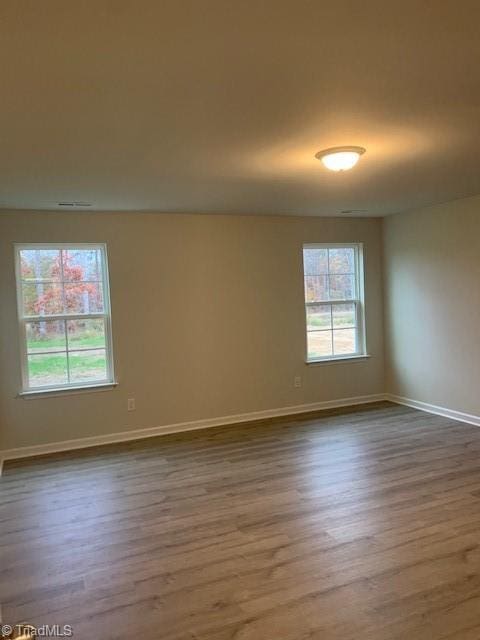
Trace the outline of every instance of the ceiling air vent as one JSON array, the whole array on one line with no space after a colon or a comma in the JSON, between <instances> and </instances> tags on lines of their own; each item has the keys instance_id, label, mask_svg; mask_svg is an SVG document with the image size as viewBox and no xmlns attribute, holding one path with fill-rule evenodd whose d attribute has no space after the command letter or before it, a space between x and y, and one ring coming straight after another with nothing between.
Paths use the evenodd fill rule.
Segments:
<instances>
[{"instance_id":1,"label":"ceiling air vent","mask_svg":"<svg viewBox=\"0 0 480 640\"><path fill-rule=\"evenodd\" d=\"M366 213L369 211L366 209L348 209L340 211L343 214L361 214Z\"/></svg>"},{"instance_id":2,"label":"ceiling air vent","mask_svg":"<svg viewBox=\"0 0 480 640\"><path fill-rule=\"evenodd\" d=\"M76 201L71 201L73 202L59 202L56 204L60 207L91 207L92 203Z\"/></svg>"}]
</instances>

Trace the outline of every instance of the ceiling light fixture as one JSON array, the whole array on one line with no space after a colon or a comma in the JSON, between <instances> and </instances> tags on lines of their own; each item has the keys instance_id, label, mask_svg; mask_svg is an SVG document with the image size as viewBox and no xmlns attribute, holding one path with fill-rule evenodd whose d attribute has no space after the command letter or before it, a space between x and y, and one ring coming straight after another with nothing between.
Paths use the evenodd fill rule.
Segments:
<instances>
[{"instance_id":1,"label":"ceiling light fixture","mask_svg":"<svg viewBox=\"0 0 480 640\"><path fill-rule=\"evenodd\" d=\"M365 153L366 149L358 146L343 146L341 147L334 147L318 152L315 156L317 159L321 160L325 167L333 171L344 171L352 169L357 163L361 155Z\"/></svg>"}]
</instances>

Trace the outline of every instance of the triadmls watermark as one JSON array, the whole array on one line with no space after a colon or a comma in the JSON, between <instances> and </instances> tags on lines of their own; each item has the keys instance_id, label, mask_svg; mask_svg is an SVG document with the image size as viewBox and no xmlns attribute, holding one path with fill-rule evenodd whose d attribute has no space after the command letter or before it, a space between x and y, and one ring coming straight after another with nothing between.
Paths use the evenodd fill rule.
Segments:
<instances>
[{"instance_id":1,"label":"triadmls watermark","mask_svg":"<svg viewBox=\"0 0 480 640\"><path fill-rule=\"evenodd\" d=\"M0 627L0 639L23 640L27 640L35 638L59 638L72 637L74 634L72 625L46 624L38 626L27 624L19 624L15 625L1 624Z\"/></svg>"}]
</instances>

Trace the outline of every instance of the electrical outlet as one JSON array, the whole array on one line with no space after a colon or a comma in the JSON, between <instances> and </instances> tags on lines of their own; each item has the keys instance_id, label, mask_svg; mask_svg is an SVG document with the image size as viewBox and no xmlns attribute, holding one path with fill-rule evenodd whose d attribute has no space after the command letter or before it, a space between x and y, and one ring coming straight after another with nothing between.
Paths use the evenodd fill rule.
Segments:
<instances>
[{"instance_id":1,"label":"electrical outlet","mask_svg":"<svg viewBox=\"0 0 480 640\"><path fill-rule=\"evenodd\" d=\"M135 398L129 398L127 401L127 410L130 411L134 411L136 408L135 402Z\"/></svg>"},{"instance_id":2,"label":"electrical outlet","mask_svg":"<svg viewBox=\"0 0 480 640\"><path fill-rule=\"evenodd\" d=\"M302 384L301 376L295 376L294 379L294 386L295 388L299 388L303 385Z\"/></svg>"}]
</instances>

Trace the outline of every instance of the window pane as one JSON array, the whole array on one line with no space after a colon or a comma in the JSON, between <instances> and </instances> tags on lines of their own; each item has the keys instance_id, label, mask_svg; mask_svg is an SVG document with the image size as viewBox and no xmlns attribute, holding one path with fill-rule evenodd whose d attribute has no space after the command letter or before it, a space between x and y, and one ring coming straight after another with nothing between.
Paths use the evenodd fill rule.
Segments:
<instances>
[{"instance_id":1,"label":"window pane","mask_svg":"<svg viewBox=\"0 0 480 640\"><path fill-rule=\"evenodd\" d=\"M103 291L102 284L98 282L94 283L85 283L79 282L77 283L67 283L64 285L65 293L66 312L73 314L87 314L100 312L104 312L103 297Z\"/></svg>"},{"instance_id":2,"label":"window pane","mask_svg":"<svg viewBox=\"0 0 480 640\"><path fill-rule=\"evenodd\" d=\"M102 319L70 320L67 322L68 340L69 350L82 348L83 349L105 347L105 333L104 320Z\"/></svg>"},{"instance_id":3,"label":"window pane","mask_svg":"<svg viewBox=\"0 0 480 640\"><path fill-rule=\"evenodd\" d=\"M103 248L89 245L67 248L62 245L33 245L18 250L17 257L19 269L17 286L20 310L25 328L23 349L26 359L24 374L26 389L52 388L85 382L107 382L113 374L110 367L111 353L107 352L111 344L110 325L107 315L109 301L104 298L104 269L106 257ZM78 318L72 318L72 314L78 314ZM84 317L93 313L94 317Z\"/></svg>"},{"instance_id":4,"label":"window pane","mask_svg":"<svg viewBox=\"0 0 480 640\"><path fill-rule=\"evenodd\" d=\"M104 348L98 350L76 351L69 351L70 380L72 383L86 381L99 381L106 380L107 376L106 361L106 353Z\"/></svg>"},{"instance_id":5,"label":"window pane","mask_svg":"<svg viewBox=\"0 0 480 640\"><path fill-rule=\"evenodd\" d=\"M63 301L61 284L37 282L33 283L29 282L22 285L23 303L24 315L28 316L45 315L50 315L63 313Z\"/></svg>"},{"instance_id":6,"label":"window pane","mask_svg":"<svg viewBox=\"0 0 480 640\"><path fill-rule=\"evenodd\" d=\"M24 280L60 280L60 251L53 249L30 249L20 251L20 260L21 278Z\"/></svg>"},{"instance_id":7,"label":"window pane","mask_svg":"<svg viewBox=\"0 0 480 640\"><path fill-rule=\"evenodd\" d=\"M355 304L341 304L333 305L333 328L342 328L355 327L356 323Z\"/></svg>"},{"instance_id":8,"label":"window pane","mask_svg":"<svg viewBox=\"0 0 480 640\"><path fill-rule=\"evenodd\" d=\"M315 245L303 249L308 356L311 360L341 356L355 355L359 353L358 335L360 316L363 312L361 296L362 290L358 281L358 261L363 259L356 244L351 246Z\"/></svg>"},{"instance_id":9,"label":"window pane","mask_svg":"<svg viewBox=\"0 0 480 640\"><path fill-rule=\"evenodd\" d=\"M329 272L333 274L355 274L355 253L353 248L333 248L328 250L329 252Z\"/></svg>"},{"instance_id":10,"label":"window pane","mask_svg":"<svg viewBox=\"0 0 480 640\"><path fill-rule=\"evenodd\" d=\"M102 272L101 249L72 249L72 250L62 250L63 277L65 282L80 282L86 280L102 280Z\"/></svg>"},{"instance_id":11,"label":"window pane","mask_svg":"<svg viewBox=\"0 0 480 640\"><path fill-rule=\"evenodd\" d=\"M331 305L317 305L313 306L307 306L307 330L327 329L331 328Z\"/></svg>"},{"instance_id":12,"label":"window pane","mask_svg":"<svg viewBox=\"0 0 480 640\"><path fill-rule=\"evenodd\" d=\"M64 320L60 321L48 321L26 322L27 348L28 353L43 352L61 352L66 350L65 325Z\"/></svg>"},{"instance_id":13,"label":"window pane","mask_svg":"<svg viewBox=\"0 0 480 640\"><path fill-rule=\"evenodd\" d=\"M328 285L327 276L305 276L305 291L306 301L309 302L325 301L329 300L328 293Z\"/></svg>"},{"instance_id":14,"label":"window pane","mask_svg":"<svg viewBox=\"0 0 480 640\"><path fill-rule=\"evenodd\" d=\"M341 329L339 330L333 330L334 355L341 355L352 354L356 353L356 329Z\"/></svg>"},{"instance_id":15,"label":"window pane","mask_svg":"<svg viewBox=\"0 0 480 640\"><path fill-rule=\"evenodd\" d=\"M45 386L62 385L68 383L67 368L67 358L66 353L54 353L45 355L28 355L28 368L29 386L33 388Z\"/></svg>"},{"instance_id":16,"label":"window pane","mask_svg":"<svg viewBox=\"0 0 480 640\"><path fill-rule=\"evenodd\" d=\"M308 359L326 357L333 355L332 346L332 331L313 331L307 333Z\"/></svg>"},{"instance_id":17,"label":"window pane","mask_svg":"<svg viewBox=\"0 0 480 640\"><path fill-rule=\"evenodd\" d=\"M304 249L304 275L320 275L328 273L328 249Z\"/></svg>"},{"instance_id":18,"label":"window pane","mask_svg":"<svg viewBox=\"0 0 480 640\"><path fill-rule=\"evenodd\" d=\"M355 283L353 275L331 275L329 278L329 287L330 299L334 300L353 299L355 296Z\"/></svg>"}]
</instances>

